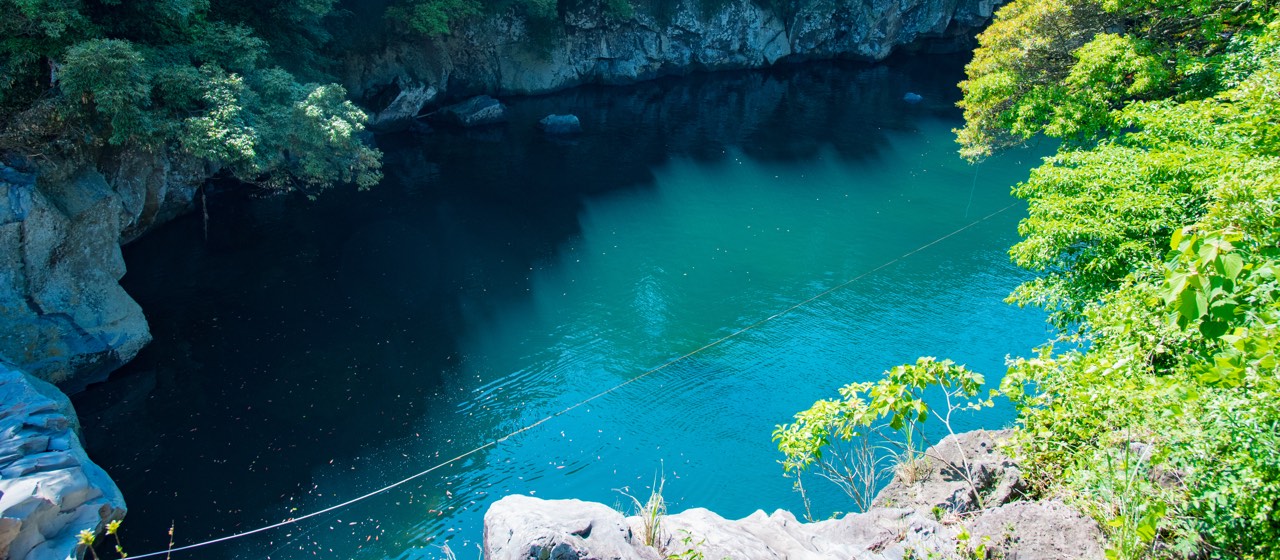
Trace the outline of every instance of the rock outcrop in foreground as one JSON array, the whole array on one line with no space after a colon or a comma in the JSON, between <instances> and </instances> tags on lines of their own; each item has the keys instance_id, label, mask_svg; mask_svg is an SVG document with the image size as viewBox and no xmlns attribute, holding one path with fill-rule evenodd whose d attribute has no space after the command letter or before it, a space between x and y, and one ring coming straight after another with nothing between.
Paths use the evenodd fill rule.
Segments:
<instances>
[{"instance_id":1,"label":"rock outcrop in foreground","mask_svg":"<svg viewBox=\"0 0 1280 560\"><path fill-rule=\"evenodd\" d=\"M1059 501L1018 501L1023 482L1015 464L997 450L997 441L1007 433L976 431L946 438L927 452L931 465L912 485L896 480L884 489L869 512L813 523L801 523L791 513L780 510L768 516L761 510L741 520L727 520L701 507L662 518L659 542L647 547L642 538L646 531L641 517L626 517L602 504L568 500L544 500L523 496L508 496L493 504L485 515L484 556L487 560L570 560L585 559L654 560L683 555L712 559L757 560L958 558L965 547L982 542L995 557L1020 560L1103 559L1103 535L1095 522ZM970 534L968 544L957 543L962 530Z\"/></svg>"},{"instance_id":2,"label":"rock outcrop in foreground","mask_svg":"<svg viewBox=\"0 0 1280 560\"><path fill-rule=\"evenodd\" d=\"M125 516L125 503L117 487L103 470L88 459L80 443L76 415L68 398L53 386L0 362L0 559L63 560L80 558L78 535L81 530L101 531L106 523Z\"/></svg>"},{"instance_id":3,"label":"rock outcrop in foreground","mask_svg":"<svg viewBox=\"0 0 1280 560\"><path fill-rule=\"evenodd\" d=\"M757 0L730 0L708 14L699 0L676 0L668 13L657 15L640 10L622 20L601 10L602 3L586 3L565 15L554 33L529 28L525 19L507 13L477 22L448 36L426 41L393 42L378 49L351 53L344 62L344 85L372 111L374 127L390 127L411 117L427 104L444 97L455 99L477 94L518 95L542 93L584 84L622 84L697 71L762 68L784 61L843 58L876 61L886 58L895 48L932 39L941 51L970 45L977 29L988 21L998 0L872 0L794 3L791 8L764 8Z\"/></svg>"}]
</instances>

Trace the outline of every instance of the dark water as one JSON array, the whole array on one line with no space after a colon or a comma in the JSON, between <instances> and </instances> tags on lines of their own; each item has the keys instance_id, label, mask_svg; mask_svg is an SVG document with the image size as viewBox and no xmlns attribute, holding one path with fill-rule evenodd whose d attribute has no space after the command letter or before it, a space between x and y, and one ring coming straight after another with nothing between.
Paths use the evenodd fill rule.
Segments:
<instances>
[{"instance_id":1,"label":"dark water","mask_svg":"<svg viewBox=\"0 0 1280 560\"><path fill-rule=\"evenodd\" d=\"M76 398L90 452L118 481L130 503L125 542L134 555L164 547L171 522L179 545L280 521L354 497L501 437L853 278L846 287L404 486L335 513L176 558L420 558L441 556L445 542L462 558L475 557L483 511L495 499L511 492L629 504L620 490L639 495L663 472L672 511L705 506L732 518L775 508L801 509L769 436L774 426L847 382L874 378L886 368L925 355L948 356L999 379L1005 354L1024 352L1047 337L1042 315L1004 305L1001 299L1025 277L1005 257L1023 209L1006 193L1036 159L1025 152L986 162L977 170L956 158L950 129L961 124L953 105L963 59L930 56L880 65L810 64L767 73L723 74L511 101L511 124L489 131L381 137L388 179L370 192L334 190L313 203L297 197L213 196L207 235L198 215L179 220L127 248L126 288L145 308L157 340L131 365ZM587 133L569 142L544 139L532 127L545 114L579 114ZM817 516L853 507L833 488L810 482ZM957 429L1002 426L1012 417L1006 408L963 419ZM901 102L907 90L926 97L919 106Z\"/></svg>"}]
</instances>

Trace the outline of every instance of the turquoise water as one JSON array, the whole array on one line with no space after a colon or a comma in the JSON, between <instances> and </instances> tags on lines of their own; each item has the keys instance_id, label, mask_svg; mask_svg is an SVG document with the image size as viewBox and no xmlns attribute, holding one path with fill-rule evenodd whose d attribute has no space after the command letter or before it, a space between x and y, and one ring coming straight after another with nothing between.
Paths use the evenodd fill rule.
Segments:
<instances>
[{"instance_id":1,"label":"turquoise water","mask_svg":"<svg viewBox=\"0 0 1280 560\"><path fill-rule=\"evenodd\" d=\"M363 494L554 416L544 422L389 492L324 516L174 558L435 558L445 543L462 558L475 556L484 509L510 492L626 505L662 475L671 510L705 506L731 518L777 508L803 511L769 438L774 426L838 387L923 355L950 357L998 380L1006 354L1026 352L1049 336L1042 314L1005 305L1001 299L1025 277L1005 256L1024 208L1007 193L1037 159L1021 151L972 167L957 159L950 129L960 124L953 105L960 58L903 59L880 67L817 63L775 72L718 75L512 101L512 124L492 131L382 137L388 181L368 193L333 191L313 203L287 197L215 196L207 231L197 216L180 220L128 248L126 286L146 309L158 339L134 364L76 398L92 455L119 481L131 505L125 540L133 555L163 547L172 520L179 545L280 521ZM549 140L533 132L532 123L549 112L578 113L588 131L576 140ZM823 517L853 508L837 489L810 481L815 515ZM956 429L1005 426L1012 417L1007 407L960 419ZM591 397L752 325L744 332L571 409ZM900 101L906 90L926 95L921 106Z\"/></svg>"}]
</instances>

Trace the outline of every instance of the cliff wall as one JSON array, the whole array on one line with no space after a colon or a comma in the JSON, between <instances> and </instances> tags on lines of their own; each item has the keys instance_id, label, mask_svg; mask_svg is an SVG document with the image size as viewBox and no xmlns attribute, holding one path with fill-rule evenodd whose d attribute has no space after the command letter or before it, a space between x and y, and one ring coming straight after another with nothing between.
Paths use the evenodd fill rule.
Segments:
<instances>
[{"instance_id":1,"label":"cliff wall","mask_svg":"<svg viewBox=\"0 0 1280 560\"><path fill-rule=\"evenodd\" d=\"M393 42L378 49L346 56L342 73L346 88L374 112L373 124L386 126L412 116L434 101L480 94L501 95L538 94L584 84L621 84L699 71L760 68L788 61L840 58L879 61L901 46L934 50L956 50L969 46L978 28L990 19L996 0L874 0L813 2L784 18L750 0L732 0L714 14L704 14L696 0L682 0L665 18L640 12L622 21L592 6L568 14L548 39L545 31L532 31L523 19L512 15L491 17L444 38Z\"/></svg>"},{"instance_id":2,"label":"cliff wall","mask_svg":"<svg viewBox=\"0 0 1280 560\"><path fill-rule=\"evenodd\" d=\"M0 360L10 362L41 379L56 383L69 393L77 392L133 358L152 339L142 310L117 283L126 271L120 245L191 209L196 191L208 175L203 164L186 156L127 149L103 158L103 164L81 168L65 178L42 177L0 164Z\"/></svg>"}]
</instances>

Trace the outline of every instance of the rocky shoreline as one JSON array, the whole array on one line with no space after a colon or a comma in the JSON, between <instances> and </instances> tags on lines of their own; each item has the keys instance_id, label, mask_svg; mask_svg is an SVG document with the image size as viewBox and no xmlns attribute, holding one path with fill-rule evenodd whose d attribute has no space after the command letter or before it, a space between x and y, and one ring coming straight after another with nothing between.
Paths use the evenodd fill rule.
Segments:
<instances>
[{"instance_id":1,"label":"rocky shoreline","mask_svg":"<svg viewBox=\"0 0 1280 560\"><path fill-rule=\"evenodd\" d=\"M1011 433L978 430L947 437L925 452L931 466L925 475L908 484L897 478L879 493L871 510L830 520L802 524L791 512L779 510L769 515L760 510L741 520L728 520L701 507L662 517L656 532L639 516L626 517L606 505L575 500L545 500L519 495L507 496L493 504L485 515L484 556L487 560L579 559L648 560L687 558L758 560L849 558L871 560L915 558L996 558L1028 560L1104 559L1104 535L1096 522L1059 500L1026 501L1020 468L1000 449ZM656 542L646 545L643 535L657 532Z\"/></svg>"},{"instance_id":2,"label":"rocky shoreline","mask_svg":"<svg viewBox=\"0 0 1280 560\"><path fill-rule=\"evenodd\" d=\"M977 30L988 22L999 0L870 0L866 2L812 2L784 17L752 0L732 0L713 14L705 14L695 0L682 0L664 18L639 11L620 21L594 4L564 15L562 28L547 45L521 18L510 15L491 17L444 38L421 42L401 41L347 56L341 73L344 86L372 112L371 124L377 128L395 128L424 109L443 102L484 94L496 96L540 94L586 84L624 84L693 72L766 68L779 63L821 59L883 60L898 48L954 53L972 46Z\"/></svg>"}]
</instances>

